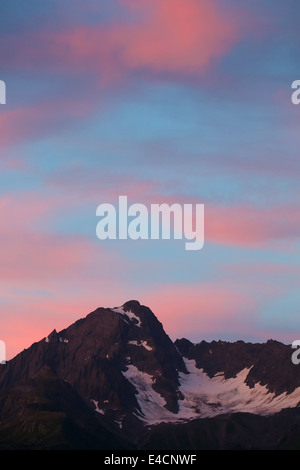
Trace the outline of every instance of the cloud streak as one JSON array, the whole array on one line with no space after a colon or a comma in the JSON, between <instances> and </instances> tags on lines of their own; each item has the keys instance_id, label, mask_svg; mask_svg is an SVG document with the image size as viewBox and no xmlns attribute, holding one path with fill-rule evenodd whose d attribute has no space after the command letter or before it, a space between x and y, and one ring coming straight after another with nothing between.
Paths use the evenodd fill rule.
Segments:
<instances>
[{"instance_id":1,"label":"cloud streak","mask_svg":"<svg viewBox=\"0 0 300 470\"><path fill-rule=\"evenodd\" d=\"M75 26L64 31L31 31L25 38L26 54L21 56L17 50L18 40L10 40L14 54L4 54L5 61L11 66L31 67L40 65L45 66L56 66L61 70L97 70L106 83L131 71L146 71L156 73L171 73L188 75L201 73L210 64L224 55L238 40L243 33L239 26L237 15L233 16L214 0L189 0L185 2L178 0L146 0L142 2L135 0L126 0L122 5L127 7L127 14L123 18L104 20L96 25Z\"/></svg>"}]
</instances>

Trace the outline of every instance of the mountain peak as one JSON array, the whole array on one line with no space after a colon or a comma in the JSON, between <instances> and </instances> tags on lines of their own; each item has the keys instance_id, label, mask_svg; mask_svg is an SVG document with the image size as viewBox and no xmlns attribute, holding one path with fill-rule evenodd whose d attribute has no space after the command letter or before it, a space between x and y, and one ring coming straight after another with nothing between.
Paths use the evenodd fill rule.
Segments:
<instances>
[{"instance_id":1,"label":"mountain peak","mask_svg":"<svg viewBox=\"0 0 300 470\"><path fill-rule=\"evenodd\" d=\"M49 367L57 377L70 384L81 397L88 402L95 411L109 417L115 422L119 422L130 431L132 425L132 419L137 420L137 414L141 425L145 415L143 395L138 392L141 381L146 380L149 386L148 394L159 398L167 410L176 413L179 407L179 374L187 371L181 355L152 311L136 300L129 300L120 307L110 308L100 307L59 332L54 331L47 337L36 343L10 361L9 365L0 371L0 385L13 386L20 381L32 377L45 366ZM126 425L127 418L131 421Z\"/></svg>"},{"instance_id":2,"label":"mountain peak","mask_svg":"<svg viewBox=\"0 0 300 470\"><path fill-rule=\"evenodd\" d=\"M125 311L130 310L134 311L139 309L141 305L139 301L135 300L130 300L126 302L122 306Z\"/></svg>"},{"instance_id":3,"label":"mountain peak","mask_svg":"<svg viewBox=\"0 0 300 470\"><path fill-rule=\"evenodd\" d=\"M163 421L172 422L184 421L244 410L264 414L274 413L298 403L300 390L300 377L290 359L291 353L289 347L275 341L259 344L219 341L193 343L184 338L173 343L152 310L136 300L128 300L121 307L107 308L100 307L61 331L54 330L45 338L29 347L0 369L0 388L7 389L34 378L44 384L46 379L57 377L57 386L62 387L66 382L86 404L94 415L118 425L126 436L135 439L146 426L152 426ZM278 372L277 363L284 365L284 373ZM259 407L252 398L259 397Z\"/></svg>"}]
</instances>

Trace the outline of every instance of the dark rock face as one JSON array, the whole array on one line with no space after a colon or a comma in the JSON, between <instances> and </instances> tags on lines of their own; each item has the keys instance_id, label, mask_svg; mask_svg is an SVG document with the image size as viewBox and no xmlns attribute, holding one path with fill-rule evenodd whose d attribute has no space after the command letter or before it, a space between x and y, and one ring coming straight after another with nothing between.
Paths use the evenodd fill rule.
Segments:
<instances>
[{"instance_id":1,"label":"dark rock face","mask_svg":"<svg viewBox=\"0 0 300 470\"><path fill-rule=\"evenodd\" d=\"M240 341L233 343L222 341L207 343L206 340L194 345L186 339L176 340L175 345L183 356L195 360L198 368L203 370L211 377L220 372L224 372L225 378L235 377L237 373L246 368L251 368L247 377L246 382L249 387L253 387L257 383L267 386L268 390L278 395L285 392L290 393L300 386L300 368L295 367L291 360L292 351L291 347L274 340L270 340L263 344L257 344L247 343Z\"/></svg>"},{"instance_id":2,"label":"dark rock face","mask_svg":"<svg viewBox=\"0 0 300 470\"><path fill-rule=\"evenodd\" d=\"M47 338L35 343L0 368L0 448L48 449L61 448L128 449L132 448L194 450L199 449L300 448L300 408L287 409L269 416L238 412L206 418L184 418L182 403L187 403L193 411L193 394L198 392L202 378L193 389L184 393L191 393L188 397L183 395L182 376L186 385L189 374L187 368L188 360L195 360L197 377L200 368L211 378L220 373L227 379L235 377L245 368L250 369L244 383L251 389L257 384L266 386L268 390L276 395L293 392L300 384L300 369L291 362L292 347L270 340L264 344L253 344L240 341L233 343L218 341L194 343L182 338L173 343L152 311L135 300L131 300L121 307L97 309L60 332L53 330ZM149 423L145 418L143 406L147 407L148 413L161 413L173 422L163 423L159 416ZM176 422L177 412L181 420Z\"/></svg>"},{"instance_id":3,"label":"dark rock face","mask_svg":"<svg viewBox=\"0 0 300 470\"><path fill-rule=\"evenodd\" d=\"M227 415L220 415L214 418L207 418L194 420L188 423L173 425L169 423L162 423L151 430L145 437L140 444L140 448L151 450L172 450L176 449L187 450L300 450L300 408L285 410L272 416L268 417L245 413L238 413Z\"/></svg>"},{"instance_id":4,"label":"dark rock face","mask_svg":"<svg viewBox=\"0 0 300 470\"><path fill-rule=\"evenodd\" d=\"M57 377L49 367L44 366L35 376L14 386L6 389L0 393L0 419L1 423L0 436L0 450L7 449L40 449L44 450L55 449L105 449L119 450L131 448L131 444L124 438L120 436L118 430L109 427L105 421L95 417L93 412L71 386Z\"/></svg>"}]
</instances>

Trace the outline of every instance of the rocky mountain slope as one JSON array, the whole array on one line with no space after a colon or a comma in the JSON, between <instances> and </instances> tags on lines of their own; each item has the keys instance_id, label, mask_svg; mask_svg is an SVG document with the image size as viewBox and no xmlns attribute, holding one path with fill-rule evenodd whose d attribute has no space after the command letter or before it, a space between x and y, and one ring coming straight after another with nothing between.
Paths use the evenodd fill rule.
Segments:
<instances>
[{"instance_id":1,"label":"rocky mountain slope","mask_svg":"<svg viewBox=\"0 0 300 470\"><path fill-rule=\"evenodd\" d=\"M60 332L54 331L0 367L0 448L74 448L117 449L145 448L162 449L241 448L278 448L283 445L300 447L300 415L297 406L300 401L300 371L291 361L292 347L271 340L264 344L253 344L240 341L233 343L220 341L193 343L186 339L180 339L173 343L151 310L135 301L129 301L119 308L99 308Z\"/></svg>"}]
</instances>

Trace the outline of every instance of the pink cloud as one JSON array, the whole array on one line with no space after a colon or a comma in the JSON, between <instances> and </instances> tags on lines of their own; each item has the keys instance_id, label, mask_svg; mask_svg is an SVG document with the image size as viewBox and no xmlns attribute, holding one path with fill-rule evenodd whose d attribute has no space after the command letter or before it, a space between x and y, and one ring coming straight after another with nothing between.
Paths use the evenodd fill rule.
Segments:
<instances>
[{"instance_id":1,"label":"pink cloud","mask_svg":"<svg viewBox=\"0 0 300 470\"><path fill-rule=\"evenodd\" d=\"M258 278L259 275L267 275L272 277L275 276L292 276L297 275L297 278L300 274L300 266L291 264L283 263L270 263L262 264L258 263L258 264L232 265L223 265L223 269L232 274L242 276L249 275ZM295 282L299 282L298 281L295 277ZM278 289L277 285L275 289Z\"/></svg>"},{"instance_id":2,"label":"pink cloud","mask_svg":"<svg viewBox=\"0 0 300 470\"><path fill-rule=\"evenodd\" d=\"M1 239L0 256L1 260L0 273L0 278L7 280L10 279L47 279L55 277L63 277L68 276L77 270L87 269L88 262L92 256L92 247L78 237L61 237L44 234L39 234L30 232L1 234Z\"/></svg>"},{"instance_id":3,"label":"pink cloud","mask_svg":"<svg viewBox=\"0 0 300 470\"><path fill-rule=\"evenodd\" d=\"M106 20L95 26L76 26L62 32L42 31L34 31L25 41L27 48L26 55L21 57L17 54L6 56L6 60L16 65L49 64L61 70L67 70L70 65L81 70L99 70L102 79L108 83L113 79L117 80L129 71L146 70L155 73L171 73L187 75L200 73L210 64L228 52L244 33L239 23L240 13L223 7L215 0L189 0L184 2L180 0L127 0L121 3L125 10L124 18ZM10 40L13 48L17 49L17 41Z\"/></svg>"},{"instance_id":4,"label":"pink cloud","mask_svg":"<svg viewBox=\"0 0 300 470\"><path fill-rule=\"evenodd\" d=\"M298 206L292 204L263 206L240 203L224 205L208 202L200 198L190 197L177 193L176 183L162 186L159 182L152 180L138 180L134 178L106 174L103 181L99 180L98 175L91 175L85 168L78 167L67 171L61 171L52 174L47 181L52 185L71 190L79 197L83 195L99 204L105 202L117 204L119 195L128 195L128 205L136 202L145 204L150 212L151 204L159 204L166 203L170 205L176 203L193 205L203 203L205 207L205 242L215 243L225 245L259 248L265 248L266 244L281 241L285 243L285 248L289 249L298 237L300 226L300 211ZM79 176L82 186L77 183ZM113 181L112 185L106 181ZM99 190L99 184L101 188L101 194ZM167 190L169 194L163 194ZM193 222L195 228L195 220Z\"/></svg>"},{"instance_id":5,"label":"pink cloud","mask_svg":"<svg viewBox=\"0 0 300 470\"><path fill-rule=\"evenodd\" d=\"M179 0L167 0L163 2L159 0L147 0L143 2L136 0L131 0L127 3L135 14L139 15L140 23L127 25L115 25L106 33L108 48L119 52L119 61L128 69L148 69L152 71L178 72L186 74L198 72L216 58L221 56L236 42L238 34L236 21L229 14L219 10L216 2L211 0L190 0L186 2Z\"/></svg>"},{"instance_id":6,"label":"pink cloud","mask_svg":"<svg viewBox=\"0 0 300 470\"><path fill-rule=\"evenodd\" d=\"M1 130L0 141L2 146L4 146L17 143L22 140L26 138L30 138L36 131L35 125L42 116L40 112L34 112L30 109L27 109L23 109L7 110L6 112L0 115L0 124ZM32 124L32 118L35 121Z\"/></svg>"},{"instance_id":7,"label":"pink cloud","mask_svg":"<svg viewBox=\"0 0 300 470\"><path fill-rule=\"evenodd\" d=\"M237 42L243 33L239 24L239 14L231 15L228 9L223 8L214 0L189 0L185 3L181 0L143 0L129 0L123 3L127 8L127 14L121 19L101 22L96 26L75 26L63 31L39 30L32 31L25 36L21 55L19 40L12 38L8 39L8 53L4 54L3 63L11 67L51 69L64 73L71 74L88 70L95 76L99 75L99 83L106 85L123 81L132 72L141 72L145 71L155 74L175 74L186 76L202 73L208 66L228 52ZM29 139L46 135L53 130L57 131L90 114L99 103L97 96L68 87L64 91L69 98L59 95L19 109L7 109L0 115L1 145L10 145Z\"/></svg>"},{"instance_id":8,"label":"pink cloud","mask_svg":"<svg viewBox=\"0 0 300 470\"><path fill-rule=\"evenodd\" d=\"M202 283L186 285L184 284L165 285L160 288L153 288L153 292L144 294L142 301L151 308L163 324L169 335L174 339L179 338L184 336L190 338L197 334L199 341L208 337L213 337L221 331L224 336L232 335L243 337L254 332L247 328L250 326L255 309L255 304L250 296L236 291L238 290L224 282L219 283Z\"/></svg>"},{"instance_id":9,"label":"pink cloud","mask_svg":"<svg viewBox=\"0 0 300 470\"><path fill-rule=\"evenodd\" d=\"M54 132L59 134L62 129L68 129L75 123L79 122L91 114L96 108L99 102L91 99L87 100L82 95L78 93L77 99L69 98L58 96L51 98L41 100L37 103L14 109L6 108L4 112L0 114L0 143L2 147L15 145L31 139L44 137Z\"/></svg>"},{"instance_id":10,"label":"pink cloud","mask_svg":"<svg viewBox=\"0 0 300 470\"><path fill-rule=\"evenodd\" d=\"M118 254L97 243L95 233L95 243L85 237L73 233L68 235L51 231L48 223L53 214L57 215L71 206L69 200L32 193L28 194L20 193L16 195L6 195L0 198L0 217L1 221L0 234L0 298L2 329L1 327L1 339L7 343L8 356L12 357L24 348L48 334L53 328L62 329L99 306L116 306L110 303L117 295L126 298L127 280L136 266L130 265Z\"/></svg>"},{"instance_id":11,"label":"pink cloud","mask_svg":"<svg viewBox=\"0 0 300 470\"><path fill-rule=\"evenodd\" d=\"M290 241L297 238L299 231L299 207L291 206L260 207L247 205L237 205L224 207L207 204L206 209L206 236L208 241L228 245L249 246L253 246L276 240L285 240L288 248Z\"/></svg>"},{"instance_id":12,"label":"pink cloud","mask_svg":"<svg viewBox=\"0 0 300 470\"><path fill-rule=\"evenodd\" d=\"M69 276L75 271L86 269L93 258L93 248L84 237L76 235L69 236L50 232L43 228L43 224L52 213L63 206L59 198L44 197L33 194L25 195L21 193L17 196L3 196L0 200L0 216L1 220L0 237L1 241L0 248L0 278L5 280L12 279L26 280L33 279L38 280Z\"/></svg>"}]
</instances>

